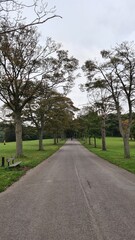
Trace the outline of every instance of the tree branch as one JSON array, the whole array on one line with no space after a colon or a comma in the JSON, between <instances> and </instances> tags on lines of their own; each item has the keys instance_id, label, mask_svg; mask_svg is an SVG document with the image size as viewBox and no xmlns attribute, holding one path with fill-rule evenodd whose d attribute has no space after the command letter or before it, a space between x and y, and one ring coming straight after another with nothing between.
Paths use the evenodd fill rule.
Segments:
<instances>
[{"instance_id":1,"label":"tree branch","mask_svg":"<svg viewBox=\"0 0 135 240\"><path fill-rule=\"evenodd\" d=\"M58 15L54 15L52 16L47 18L43 20L38 19L40 20L36 19L38 20L35 21L31 23L25 24L23 26L19 27L20 26L13 28L11 28L11 29L0 32L0 36L1 35L8 33L17 31L28 27L31 26L39 25L44 23L51 19L56 18L62 18L62 17Z\"/></svg>"}]
</instances>

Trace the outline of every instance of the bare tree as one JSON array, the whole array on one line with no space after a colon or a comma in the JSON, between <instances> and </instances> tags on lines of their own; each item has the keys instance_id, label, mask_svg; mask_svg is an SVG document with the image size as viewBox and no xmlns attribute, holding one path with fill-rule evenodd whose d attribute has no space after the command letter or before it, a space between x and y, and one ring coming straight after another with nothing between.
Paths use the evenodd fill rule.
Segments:
<instances>
[{"instance_id":1,"label":"bare tree","mask_svg":"<svg viewBox=\"0 0 135 240\"><path fill-rule=\"evenodd\" d=\"M30 4L25 1L26 0L21 1L15 0L1 0L0 3L0 21L2 22L6 20L10 21L12 22L12 26L9 26L9 28L3 29L0 28L0 35L2 35L4 33L8 33L19 30L21 28L25 28L30 26L34 26L45 23L46 22L49 20L56 18L60 18L62 17L56 14L55 15L56 7L49 8L48 6L48 2L47 2L43 0L34 0L30 1L33 2ZM32 14L32 19L28 21L28 17L25 17L25 13L26 9L27 11L29 10ZM21 26L20 24L21 22Z\"/></svg>"}]
</instances>

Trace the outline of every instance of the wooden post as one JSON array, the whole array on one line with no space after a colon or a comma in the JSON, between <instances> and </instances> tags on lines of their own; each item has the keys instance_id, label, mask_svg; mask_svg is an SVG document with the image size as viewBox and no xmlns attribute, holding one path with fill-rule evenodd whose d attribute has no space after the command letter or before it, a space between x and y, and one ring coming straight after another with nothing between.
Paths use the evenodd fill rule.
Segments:
<instances>
[{"instance_id":1,"label":"wooden post","mask_svg":"<svg viewBox=\"0 0 135 240\"><path fill-rule=\"evenodd\" d=\"M5 159L6 158L2 157L2 165L0 166L4 167L5 165Z\"/></svg>"}]
</instances>

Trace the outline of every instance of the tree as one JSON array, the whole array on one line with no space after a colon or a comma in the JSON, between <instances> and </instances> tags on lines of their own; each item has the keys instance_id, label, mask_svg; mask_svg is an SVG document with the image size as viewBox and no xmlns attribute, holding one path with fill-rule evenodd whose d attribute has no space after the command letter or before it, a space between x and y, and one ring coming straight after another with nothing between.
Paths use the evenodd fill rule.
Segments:
<instances>
[{"instance_id":1,"label":"tree","mask_svg":"<svg viewBox=\"0 0 135 240\"><path fill-rule=\"evenodd\" d=\"M55 99L53 98L56 96L56 92L50 89L46 84L42 83L36 94L37 96L37 97L28 103L24 111L24 115L26 116L26 120L30 121L32 125L33 124L34 124L37 130L39 139L39 150L44 150L43 141L43 136L45 128L46 122L47 122L48 114L53 105Z\"/></svg>"},{"instance_id":2,"label":"tree","mask_svg":"<svg viewBox=\"0 0 135 240\"><path fill-rule=\"evenodd\" d=\"M74 117L74 112L78 111L78 107L77 109L73 104L73 103L70 98L67 97L61 94L57 94L54 100L55 100L53 106L50 111L48 117L48 121L47 125L50 129L54 136L54 144L58 143L57 142L58 136L59 136L66 131L70 127Z\"/></svg>"},{"instance_id":3,"label":"tree","mask_svg":"<svg viewBox=\"0 0 135 240\"><path fill-rule=\"evenodd\" d=\"M92 86L99 81L105 87L108 92L108 96L112 98L115 105L115 110L116 108L119 124L119 128L123 139L124 147L124 158L130 158L129 140L130 132L132 121L132 109L135 98L135 60L135 48L134 43L125 42L119 45L118 45L113 49L109 51L104 50L100 52L103 59L103 63L99 64L93 61L86 61L83 69L87 76L89 86ZM124 107L125 105L128 118L124 120L126 120L126 128L123 124L122 113L122 109L124 113L123 105Z\"/></svg>"},{"instance_id":4,"label":"tree","mask_svg":"<svg viewBox=\"0 0 135 240\"><path fill-rule=\"evenodd\" d=\"M95 111L98 116L100 121L101 134L102 140L102 150L105 151L107 150L106 141L106 123L108 115L110 112L114 111L114 107L111 99L109 95L108 97L108 91L105 89L103 84L101 80L99 79L97 80L96 78L96 81L92 84L87 83L82 86L83 90L86 89L88 92L89 99L90 105L90 109L94 109L93 110L94 113ZM84 72L85 70L85 66L83 66Z\"/></svg>"},{"instance_id":5,"label":"tree","mask_svg":"<svg viewBox=\"0 0 135 240\"><path fill-rule=\"evenodd\" d=\"M36 99L30 102L28 109L29 114L31 114L30 118L31 118L37 129L39 134L39 150L43 150L43 132L45 127L46 121L46 117L50 109L53 105L56 100L61 96L57 91L60 89L61 93L67 94L71 89L74 83L74 81L77 75L75 74L74 74L78 67L78 61L76 58L68 56L68 51L61 50L57 50L54 55L55 56L49 56L48 58L44 58L42 66L44 73L42 76L42 83L39 89L36 94Z\"/></svg>"},{"instance_id":6,"label":"tree","mask_svg":"<svg viewBox=\"0 0 135 240\"><path fill-rule=\"evenodd\" d=\"M58 125L61 113L63 117L62 104L63 104L64 109L68 107L69 108L68 104L69 104L71 109L71 102L72 101L51 88L46 84L42 84L38 90L36 99L33 100L27 104L25 112L24 112L27 119L31 121L31 123L35 125L38 132L39 138L39 150L43 150L44 149L43 142L43 135L46 128L47 123L49 120L49 123L53 121L53 126L49 124L49 128L53 128L53 134L56 129L56 124L57 126L57 132L59 128ZM73 108L75 111L75 107L72 106L72 110ZM64 120L63 118L63 124L62 124L64 127ZM58 120L58 116L55 115L59 115L59 119ZM57 81L56 84L57 86ZM66 116L65 114L64 117Z\"/></svg>"},{"instance_id":7,"label":"tree","mask_svg":"<svg viewBox=\"0 0 135 240\"><path fill-rule=\"evenodd\" d=\"M117 114L111 113L109 113L107 119L107 136L110 136L115 137L113 136L117 137L120 137L119 125L118 121Z\"/></svg>"},{"instance_id":8,"label":"tree","mask_svg":"<svg viewBox=\"0 0 135 240\"><path fill-rule=\"evenodd\" d=\"M33 126L31 126L23 124L23 140L37 140L38 138L37 133L37 129Z\"/></svg>"},{"instance_id":9,"label":"tree","mask_svg":"<svg viewBox=\"0 0 135 240\"><path fill-rule=\"evenodd\" d=\"M65 94L69 93L72 88L74 84L74 80L78 77L78 74L76 74L76 70L78 69L78 60L72 56L70 58L68 51L58 49L55 55L51 57L49 55L49 57L44 59L43 64L44 73L42 77L42 79L46 82L47 86L51 89L59 90L60 92Z\"/></svg>"},{"instance_id":10,"label":"tree","mask_svg":"<svg viewBox=\"0 0 135 240\"><path fill-rule=\"evenodd\" d=\"M86 136L86 126L82 123L84 123L84 120L82 116L80 115L78 116L76 117L78 118L73 119L72 123L71 121L70 127L68 130L67 128L66 135L68 138L74 136L78 138L84 138L82 137ZM71 134L73 133L74 135Z\"/></svg>"},{"instance_id":11,"label":"tree","mask_svg":"<svg viewBox=\"0 0 135 240\"><path fill-rule=\"evenodd\" d=\"M105 151L107 150L106 141L106 124L108 116L109 113L113 111L114 111L114 107L111 101L110 102L110 97L108 97L106 90L101 87L98 91L96 88L96 97L94 101L94 105L93 106L99 117L100 121L101 132L102 144L102 150Z\"/></svg>"},{"instance_id":12,"label":"tree","mask_svg":"<svg viewBox=\"0 0 135 240\"><path fill-rule=\"evenodd\" d=\"M78 118L81 127L79 128L83 130L85 136L89 138L89 145L91 145L91 139L93 136L94 140L94 145L96 148L96 137L100 135L100 127L101 129L100 119L97 112L93 106L88 106L81 109L83 110L81 114Z\"/></svg>"},{"instance_id":13,"label":"tree","mask_svg":"<svg viewBox=\"0 0 135 240\"><path fill-rule=\"evenodd\" d=\"M14 31L18 31L19 29L23 29L32 26L36 26L40 24L42 24L54 18L58 18L57 17L61 18L61 16L55 14L56 9L57 8L53 7L49 9L48 4L46 1L42 0L33 0L31 4L27 3L26 5L25 1L11 0L1 0L0 3L0 20L1 22L9 21L9 19L12 23L13 24L9 26L5 29L4 29L0 27L0 35L2 35L6 33L9 33ZM33 17L32 19L28 21L28 19L29 18L25 17L25 12L26 12L29 11L31 12Z\"/></svg>"},{"instance_id":14,"label":"tree","mask_svg":"<svg viewBox=\"0 0 135 240\"><path fill-rule=\"evenodd\" d=\"M22 117L21 119L23 109L27 103L33 99L42 81L42 76L44 71L42 67L43 59L47 58L49 54L55 52L58 46L50 39L48 39L44 48L38 44L39 36L37 33L35 28L30 27L28 28L21 28L17 31L6 33L1 36L0 49L0 100L12 111L12 115L14 119L16 127L16 155L20 157L23 153L22 148ZM3 29L8 29L13 24L5 22L2 26Z\"/></svg>"}]
</instances>

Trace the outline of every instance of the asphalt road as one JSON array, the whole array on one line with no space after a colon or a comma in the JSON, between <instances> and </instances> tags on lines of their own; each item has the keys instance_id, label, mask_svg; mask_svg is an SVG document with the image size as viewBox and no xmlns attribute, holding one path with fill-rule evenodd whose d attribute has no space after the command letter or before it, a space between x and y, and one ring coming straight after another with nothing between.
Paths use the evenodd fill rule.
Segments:
<instances>
[{"instance_id":1,"label":"asphalt road","mask_svg":"<svg viewBox=\"0 0 135 240\"><path fill-rule=\"evenodd\" d=\"M107 240L135 240L135 175L131 174L126 171L114 166L90 153L76 141L67 141L66 145L64 146L56 153L37 167L31 170L16 183L9 188L4 192L0 194L0 240Z\"/></svg>"}]
</instances>

